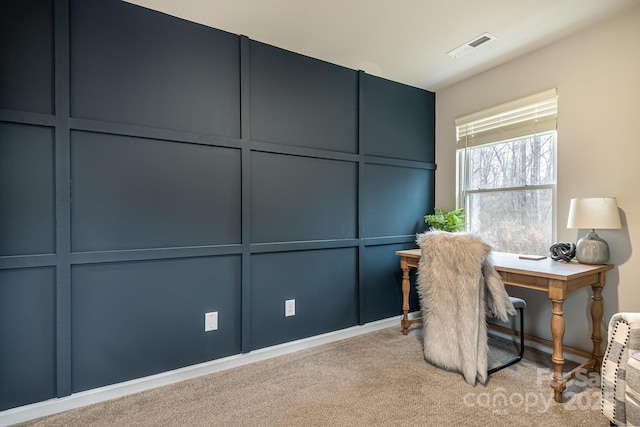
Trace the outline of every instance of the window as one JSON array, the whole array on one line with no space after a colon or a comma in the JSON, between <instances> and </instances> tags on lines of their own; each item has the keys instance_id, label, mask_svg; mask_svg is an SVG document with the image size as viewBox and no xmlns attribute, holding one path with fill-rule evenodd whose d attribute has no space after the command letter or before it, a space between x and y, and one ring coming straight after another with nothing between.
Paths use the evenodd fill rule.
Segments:
<instances>
[{"instance_id":1,"label":"window","mask_svg":"<svg viewBox=\"0 0 640 427\"><path fill-rule=\"evenodd\" d=\"M458 204L467 210L467 227L469 231L479 234L492 243L496 251L532 254L546 254L554 239L554 216L556 181L556 135L557 97L554 89L455 120L457 133Z\"/></svg>"}]
</instances>

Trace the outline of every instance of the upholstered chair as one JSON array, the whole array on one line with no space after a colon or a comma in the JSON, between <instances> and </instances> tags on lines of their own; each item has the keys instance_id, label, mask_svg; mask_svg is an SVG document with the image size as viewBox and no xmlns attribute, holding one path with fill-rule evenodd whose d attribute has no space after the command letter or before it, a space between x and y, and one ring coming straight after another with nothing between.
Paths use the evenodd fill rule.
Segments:
<instances>
[{"instance_id":1,"label":"upholstered chair","mask_svg":"<svg viewBox=\"0 0 640 427\"><path fill-rule=\"evenodd\" d=\"M611 424L620 426L631 425L640 425L640 313L616 313L610 320L608 328L608 341L601 372L602 412L609 420Z\"/></svg>"}]
</instances>

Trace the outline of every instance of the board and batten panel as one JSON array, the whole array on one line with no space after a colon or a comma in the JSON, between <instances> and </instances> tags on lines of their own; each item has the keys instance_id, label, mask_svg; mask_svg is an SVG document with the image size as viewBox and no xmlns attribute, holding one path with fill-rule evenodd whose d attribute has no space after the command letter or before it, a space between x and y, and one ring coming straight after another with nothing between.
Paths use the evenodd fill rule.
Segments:
<instances>
[{"instance_id":1,"label":"board and batten panel","mask_svg":"<svg viewBox=\"0 0 640 427\"><path fill-rule=\"evenodd\" d=\"M72 251L90 251L234 244L240 243L241 214L240 153L239 149L84 132L73 132L71 150L72 201Z\"/></svg>"},{"instance_id":2,"label":"board and batten panel","mask_svg":"<svg viewBox=\"0 0 640 427\"><path fill-rule=\"evenodd\" d=\"M75 265L72 269L72 381L73 393L196 364L239 353L240 349L240 256L224 256ZM204 313L218 311L218 330L204 332Z\"/></svg>"},{"instance_id":3,"label":"board and batten panel","mask_svg":"<svg viewBox=\"0 0 640 427\"><path fill-rule=\"evenodd\" d=\"M364 281L362 291L364 295L364 303L362 317L364 322L370 322L402 314L402 271L400 267L400 258L394 253L399 250L411 249L416 246L412 243L401 244L368 246L364 248L362 265ZM418 310L419 306L418 296L415 287L415 269L411 269L410 274L411 285L409 294L410 312Z\"/></svg>"},{"instance_id":4,"label":"board and batten panel","mask_svg":"<svg viewBox=\"0 0 640 427\"><path fill-rule=\"evenodd\" d=\"M54 253L55 244L55 207L54 145L52 128L12 123L0 122L0 198L1 202L0 215L0 256L7 256Z\"/></svg>"},{"instance_id":5,"label":"board and batten panel","mask_svg":"<svg viewBox=\"0 0 640 427\"><path fill-rule=\"evenodd\" d=\"M0 411L14 407L55 398L56 387L55 268L51 267L14 269L0 270Z\"/></svg>"},{"instance_id":6,"label":"board and batten panel","mask_svg":"<svg viewBox=\"0 0 640 427\"><path fill-rule=\"evenodd\" d=\"M1 1L0 6L0 108L46 114L53 114L53 40L53 1L23 0L19 1Z\"/></svg>"},{"instance_id":7,"label":"board and batten panel","mask_svg":"<svg viewBox=\"0 0 640 427\"><path fill-rule=\"evenodd\" d=\"M356 72L327 62L293 53L279 48L252 41L250 45L251 125L251 136L252 140L309 148L350 153L357 153L358 81Z\"/></svg>"},{"instance_id":8,"label":"board and batten panel","mask_svg":"<svg viewBox=\"0 0 640 427\"><path fill-rule=\"evenodd\" d=\"M239 37L228 33L120 1L70 0L71 100L71 115L74 117L232 137L240 137L240 108Z\"/></svg>"},{"instance_id":9,"label":"board and batten panel","mask_svg":"<svg viewBox=\"0 0 640 427\"><path fill-rule=\"evenodd\" d=\"M0 198L16 203L0 213L0 257L0 339L16 347L0 354L0 410L117 383L241 353L247 340L252 350L338 330L398 313L398 262L393 251L405 245L384 243L404 241L422 225L422 216L433 208L433 170L424 164L433 162L433 94L256 42L240 43L240 37L117 0L24 1L2 3L0 58L1 167ZM219 311L219 330L204 333L204 312ZM296 316L284 318L284 299L296 299ZM61 117L53 117L55 80ZM55 252L56 244L63 252L45 257L30 256ZM53 55L61 75L54 79ZM240 106L240 85L248 105ZM248 134L240 135L241 122L248 126ZM55 237L56 216L61 234Z\"/></svg>"},{"instance_id":10,"label":"board and batten panel","mask_svg":"<svg viewBox=\"0 0 640 427\"><path fill-rule=\"evenodd\" d=\"M362 216L364 223L364 237L404 236L416 234L425 230L424 215L433 211L433 204L434 170L393 166L389 165L365 164L365 179L363 185L363 209Z\"/></svg>"},{"instance_id":11,"label":"board and batten panel","mask_svg":"<svg viewBox=\"0 0 640 427\"><path fill-rule=\"evenodd\" d=\"M360 107L362 111L363 122L361 126L365 143L365 154L374 156L425 162L435 163L435 93L369 75L364 74L361 81L363 96L363 102Z\"/></svg>"},{"instance_id":12,"label":"board and batten panel","mask_svg":"<svg viewBox=\"0 0 640 427\"><path fill-rule=\"evenodd\" d=\"M251 332L252 348L257 349L342 329L356 325L358 321L357 260L357 248L336 248L338 249L313 250L256 254L252 256L251 273L252 280L251 291ZM295 316L285 317L285 302L289 299L295 299Z\"/></svg>"},{"instance_id":13,"label":"board and batten panel","mask_svg":"<svg viewBox=\"0 0 640 427\"><path fill-rule=\"evenodd\" d=\"M252 243L280 242L355 238L357 226L357 164L349 162L260 152L253 152L251 159L251 217Z\"/></svg>"}]
</instances>

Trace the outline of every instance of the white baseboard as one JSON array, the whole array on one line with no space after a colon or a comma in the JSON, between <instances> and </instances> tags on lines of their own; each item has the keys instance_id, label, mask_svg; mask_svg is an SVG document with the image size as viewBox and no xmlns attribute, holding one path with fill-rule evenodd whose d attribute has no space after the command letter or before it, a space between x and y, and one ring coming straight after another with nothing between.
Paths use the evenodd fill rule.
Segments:
<instances>
[{"instance_id":1,"label":"white baseboard","mask_svg":"<svg viewBox=\"0 0 640 427\"><path fill-rule=\"evenodd\" d=\"M248 353L236 355L120 383L89 390L60 398L56 398L7 410L0 412L0 426L6 426L109 400L217 372L283 355L390 327L397 326L401 333L400 323L401 315L366 324L286 343L253 351ZM552 348L536 342L527 341L525 345L552 355ZM579 363L583 363L584 359L576 355L565 353L565 359ZM488 334L512 340L513 336L490 329ZM409 318L419 317L419 312L410 313Z\"/></svg>"},{"instance_id":2,"label":"white baseboard","mask_svg":"<svg viewBox=\"0 0 640 427\"><path fill-rule=\"evenodd\" d=\"M27 421L65 411L155 388L263 360L332 342L390 327L397 326L401 333L400 322L402 316L397 316L366 324L282 344L220 359L157 374L120 383L72 394L61 398L56 398L7 410L0 412L0 427ZM416 313L412 313L409 317L416 317Z\"/></svg>"}]
</instances>

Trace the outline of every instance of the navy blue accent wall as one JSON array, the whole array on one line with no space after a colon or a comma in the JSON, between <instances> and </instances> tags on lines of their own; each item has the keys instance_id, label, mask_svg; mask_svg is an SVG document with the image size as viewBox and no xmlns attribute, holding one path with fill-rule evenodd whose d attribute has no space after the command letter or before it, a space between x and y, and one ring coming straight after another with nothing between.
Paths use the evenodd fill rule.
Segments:
<instances>
[{"instance_id":1,"label":"navy blue accent wall","mask_svg":"<svg viewBox=\"0 0 640 427\"><path fill-rule=\"evenodd\" d=\"M72 379L73 391L91 389L97 385L118 382L240 353L240 290L237 285L240 279L240 261L238 255L209 257L188 257L176 259L135 261L78 265L72 266ZM219 330L211 335L203 332L203 312L219 311Z\"/></svg>"},{"instance_id":2,"label":"navy blue accent wall","mask_svg":"<svg viewBox=\"0 0 640 427\"><path fill-rule=\"evenodd\" d=\"M0 408L5 409L55 397L56 385L56 372L55 281L55 272L53 267L40 267L38 268L10 269L0 269L0 336L1 340L0 355Z\"/></svg>"},{"instance_id":3,"label":"navy blue accent wall","mask_svg":"<svg viewBox=\"0 0 640 427\"><path fill-rule=\"evenodd\" d=\"M73 131L71 135L71 217L71 249L75 252L236 244L241 243L240 204L240 149L98 133Z\"/></svg>"},{"instance_id":4,"label":"navy blue accent wall","mask_svg":"<svg viewBox=\"0 0 640 427\"><path fill-rule=\"evenodd\" d=\"M349 153L357 153L358 119L358 75L353 71L301 55L296 55L284 50L264 44L253 42L250 47L251 63L250 71L251 111L251 140Z\"/></svg>"},{"instance_id":5,"label":"navy blue accent wall","mask_svg":"<svg viewBox=\"0 0 640 427\"><path fill-rule=\"evenodd\" d=\"M50 114L54 112L53 98L54 40L53 1L25 0L23 1L3 1L0 6L0 109L8 109L38 113Z\"/></svg>"},{"instance_id":6,"label":"navy blue accent wall","mask_svg":"<svg viewBox=\"0 0 640 427\"><path fill-rule=\"evenodd\" d=\"M358 325L401 314L401 273L395 251L414 246L415 233L424 230L423 216L434 208L434 94L132 5L118 0L25 0L1 2L0 16L0 411ZM218 311L219 330L204 332L204 312ZM296 299L296 316L284 317L284 300ZM413 310L419 308L414 286L410 297Z\"/></svg>"},{"instance_id":7,"label":"navy blue accent wall","mask_svg":"<svg viewBox=\"0 0 640 427\"><path fill-rule=\"evenodd\" d=\"M357 302L357 251L355 247L256 254L252 260L252 303L253 309L251 333L253 345L258 348L354 326L358 321ZM284 301L293 297L296 301L296 316L284 317Z\"/></svg>"}]
</instances>

